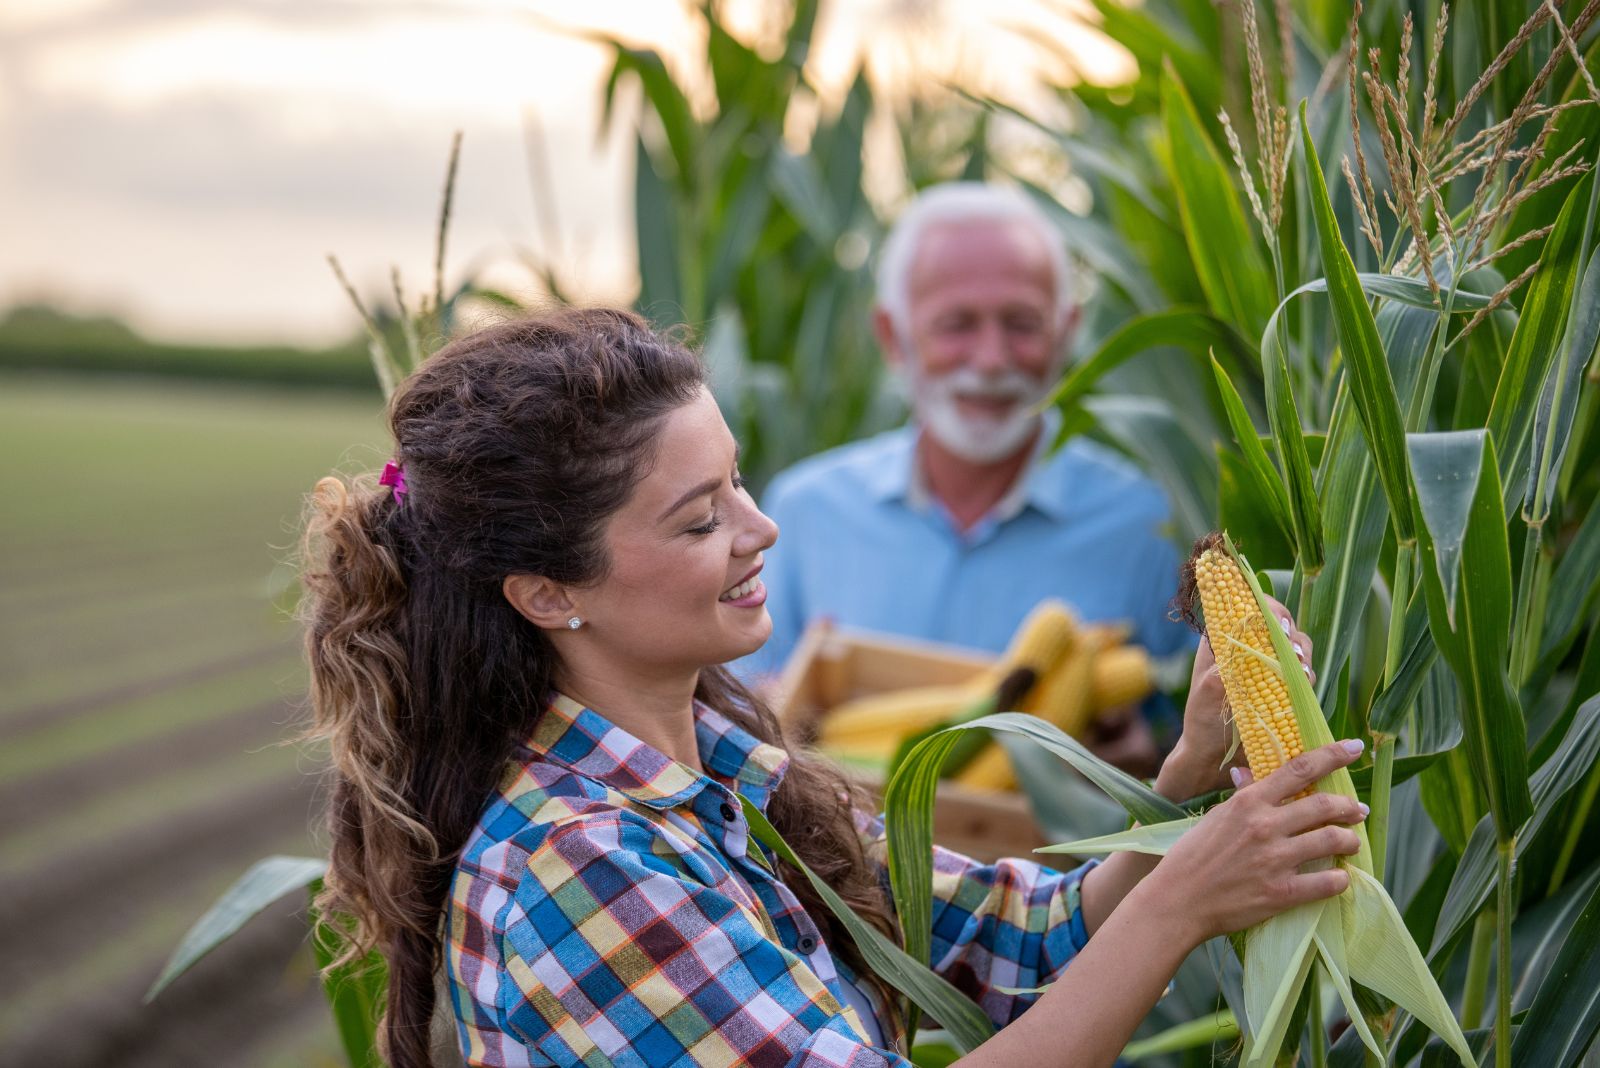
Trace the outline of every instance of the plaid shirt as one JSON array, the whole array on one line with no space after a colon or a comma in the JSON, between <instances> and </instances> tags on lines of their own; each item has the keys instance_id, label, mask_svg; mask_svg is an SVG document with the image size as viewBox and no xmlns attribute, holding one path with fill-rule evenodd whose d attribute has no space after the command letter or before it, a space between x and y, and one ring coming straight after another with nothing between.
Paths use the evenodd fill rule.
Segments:
<instances>
[{"instance_id":1,"label":"plaid shirt","mask_svg":"<svg viewBox=\"0 0 1600 1068\"><path fill-rule=\"evenodd\" d=\"M789 759L702 704L695 707L698 748L706 773L700 775L571 700L558 696L518 754L468 843L455 874L448 916L448 968L461 1045L470 1065L789 1066L796 1068L910 1068L901 1054L870 1046L840 986L843 963L832 957L815 923L773 871L771 858L751 838L733 791L764 809ZM932 956L937 970L974 998L999 1026L1011 1021L1034 1001L1000 988L1031 988L1052 980L1087 942L1077 892L1086 867L1064 874L1018 859L985 866L948 851L936 850ZM887 1018L870 985L862 986L881 1021ZM899 1049L904 1035L884 1034Z\"/></svg>"}]
</instances>

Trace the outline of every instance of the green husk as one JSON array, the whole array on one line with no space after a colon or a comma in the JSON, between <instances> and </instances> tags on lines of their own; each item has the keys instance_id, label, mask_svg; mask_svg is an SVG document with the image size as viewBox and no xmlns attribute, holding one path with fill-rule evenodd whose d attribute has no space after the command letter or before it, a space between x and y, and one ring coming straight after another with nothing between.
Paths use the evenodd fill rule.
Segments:
<instances>
[{"instance_id":1,"label":"green husk","mask_svg":"<svg viewBox=\"0 0 1600 1068\"><path fill-rule=\"evenodd\" d=\"M1198 816L1156 824L1137 826L1105 835L1036 848L1034 852L1088 856L1123 851L1136 852L1163 857L1178 839L1198 821Z\"/></svg>"},{"instance_id":2,"label":"green husk","mask_svg":"<svg viewBox=\"0 0 1600 1068\"><path fill-rule=\"evenodd\" d=\"M1356 827L1361 847L1357 855L1335 860L1350 874L1350 886L1336 898L1298 906L1268 919L1246 933L1243 957L1245 1010L1249 1025L1243 1063L1248 1068L1273 1064L1286 1038L1296 1004L1313 967L1319 964L1330 977L1363 1043L1382 1061L1386 1051L1356 1002L1356 982L1387 998L1438 1034L1468 1065L1474 1063L1464 1034L1387 891L1373 874L1372 852L1364 827ZM1284 678L1307 751L1333 743L1332 733L1305 674L1281 666L1297 663L1287 634L1274 623L1267 627L1276 657L1257 654ZM1038 852L1090 854L1127 850L1163 856L1197 820L1193 818L1152 824L1093 838L1041 848ZM1224 533L1224 544L1248 583L1265 618L1274 619L1255 574ZM1357 797L1349 770L1340 768L1317 783L1318 791Z\"/></svg>"}]
</instances>

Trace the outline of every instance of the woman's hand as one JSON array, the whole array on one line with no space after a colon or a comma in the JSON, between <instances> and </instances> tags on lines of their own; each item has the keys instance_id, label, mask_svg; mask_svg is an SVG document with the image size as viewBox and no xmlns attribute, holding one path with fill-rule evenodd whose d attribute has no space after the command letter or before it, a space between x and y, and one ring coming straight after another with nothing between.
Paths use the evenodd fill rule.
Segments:
<instances>
[{"instance_id":1,"label":"woman's hand","mask_svg":"<svg viewBox=\"0 0 1600 1068\"><path fill-rule=\"evenodd\" d=\"M1172 800L1179 801L1230 786L1228 764L1244 766L1243 750L1235 752L1231 762L1227 759L1234 735L1221 682L1209 640L1203 639L1199 645L1192 671L1181 736L1158 774L1155 785L1157 791ZM1314 681L1316 675L1311 671L1312 644L1309 636L1299 629L1281 603L1270 597L1266 599L1274 616L1287 633L1308 676Z\"/></svg>"},{"instance_id":2,"label":"woman's hand","mask_svg":"<svg viewBox=\"0 0 1600 1068\"><path fill-rule=\"evenodd\" d=\"M1300 867L1312 861L1357 853L1360 839L1349 826L1362 821L1367 808L1351 798L1321 792L1296 800L1288 800L1336 769L1352 763L1364 747L1356 742L1339 742L1302 754L1261 781L1248 783L1226 802L1210 810L1169 852L1137 889L1146 906L1183 910L1197 945L1208 938L1247 928L1291 907L1338 894L1348 886L1349 875L1339 866L1305 873Z\"/></svg>"}]
</instances>

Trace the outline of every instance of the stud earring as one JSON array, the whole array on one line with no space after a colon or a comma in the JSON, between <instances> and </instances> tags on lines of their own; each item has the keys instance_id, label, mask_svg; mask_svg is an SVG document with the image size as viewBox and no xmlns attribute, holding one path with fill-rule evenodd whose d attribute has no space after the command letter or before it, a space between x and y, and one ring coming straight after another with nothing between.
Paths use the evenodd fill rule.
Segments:
<instances>
[{"instance_id":1,"label":"stud earring","mask_svg":"<svg viewBox=\"0 0 1600 1068\"><path fill-rule=\"evenodd\" d=\"M582 624L581 617L573 616L566 622L569 629L575 630L580 628Z\"/></svg>"}]
</instances>

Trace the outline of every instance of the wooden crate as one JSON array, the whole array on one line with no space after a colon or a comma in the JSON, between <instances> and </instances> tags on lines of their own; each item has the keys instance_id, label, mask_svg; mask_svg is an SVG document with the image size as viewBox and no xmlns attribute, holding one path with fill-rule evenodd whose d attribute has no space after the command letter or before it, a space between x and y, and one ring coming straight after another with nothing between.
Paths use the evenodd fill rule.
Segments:
<instances>
[{"instance_id":1,"label":"wooden crate","mask_svg":"<svg viewBox=\"0 0 1600 1068\"><path fill-rule=\"evenodd\" d=\"M779 718L807 741L815 735L817 725L836 705L856 697L915 686L959 684L991 667L994 655L958 647L836 626L819 620L809 626L781 674L771 698ZM1028 802L1021 794L976 790L945 781L938 789L934 820L935 843L987 862L1005 856L1030 857L1032 849L1047 842L1034 823ZM883 782L865 781L867 788L881 792Z\"/></svg>"}]
</instances>

